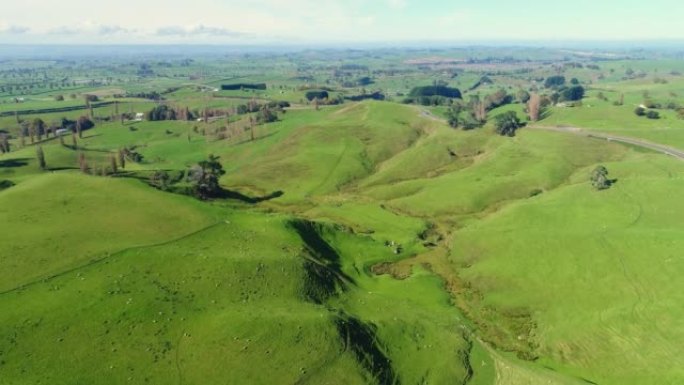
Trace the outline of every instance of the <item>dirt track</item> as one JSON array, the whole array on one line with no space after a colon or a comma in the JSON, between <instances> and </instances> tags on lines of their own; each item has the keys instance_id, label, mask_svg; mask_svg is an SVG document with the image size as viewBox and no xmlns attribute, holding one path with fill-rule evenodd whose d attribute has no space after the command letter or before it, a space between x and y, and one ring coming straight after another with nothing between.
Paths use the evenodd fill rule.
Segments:
<instances>
[{"instance_id":1,"label":"dirt track","mask_svg":"<svg viewBox=\"0 0 684 385\"><path fill-rule=\"evenodd\" d=\"M654 151L677 158L684 161L684 151L673 147L655 143L641 139L614 135L600 132L588 131L581 128L569 126L529 126L525 129L543 130L559 132L572 134L615 142L633 145ZM440 118L434 115L429 111L421 109L421 116L434 120L446 123L445 119Z\"/></svg>"},{"instance_id":2,"label":"dirt track","mask_svg":"<svg viewBox=\"0 0 684 385\"><path fill-rule=\"evenodd\" d=\"M530 126L529 129L543 130L568 133L587 137L628 144L644 148L677 158L684 161L684 151L676 148L651 142L641 139L627 137L598 132L588 131L575 127L557 127L535 126Z\"/></svg>"}]
</instances>

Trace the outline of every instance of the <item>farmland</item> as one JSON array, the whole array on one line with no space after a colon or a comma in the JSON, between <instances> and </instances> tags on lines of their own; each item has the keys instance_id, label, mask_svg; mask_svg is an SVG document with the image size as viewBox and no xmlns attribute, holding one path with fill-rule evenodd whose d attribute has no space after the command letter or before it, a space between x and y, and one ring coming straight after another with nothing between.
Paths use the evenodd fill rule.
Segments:
<instances>
[{"instance_id":1,"label":"farmland","mask_svg":"<svg viewBox=\"0 0 684 385\"><path fill-rule=\"evenodd\" d=\"M0 384L167 384L609 384L680 383L684 377L681 274L684 162L638 141L684 150L684 60L675 51L605 50L581 51L527 48L464 48L260 51L218 50L204 47L187 55L167 52L87 55L53 53L41 58L10 57L0 64L0 133L8 145L0 161ZM523 123L503 132L499 117L510 112ZM602 186L592 179L601 165L608 173ZM633 143L603 140L601 135L629 138ZM578 100L568 98L573 87L583 88Z\"/></svg>"}]
</instances>

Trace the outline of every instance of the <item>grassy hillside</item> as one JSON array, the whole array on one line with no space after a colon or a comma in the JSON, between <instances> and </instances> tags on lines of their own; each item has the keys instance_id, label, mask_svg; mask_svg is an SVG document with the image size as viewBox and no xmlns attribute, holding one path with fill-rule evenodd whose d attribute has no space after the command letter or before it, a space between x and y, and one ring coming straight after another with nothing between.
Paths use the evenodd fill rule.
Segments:
<instances>
[{"instance_id":1,"label":"grassy hillside","mask_svg":"<svg viewBox=\"0 0 684 385\"><path fill-rule=\"evenodd\" d=\"M225 138L209 132L225 123L170 122L102 123L85 135L74 150L53 139L42 144L50 171L38 169L33 145L2 156L2 177L18 184L0 192L0 222L14 230L0 232L0 242L8 252L0 257L0 307L9 310L0 314L0 378L15 383L254 383L492 384L673 383L684 375L673 362L684 335L677 325L679 219L683 211L676 199L683 170L681 162L616 144L566 134L522 129L514 139L496 135L490 125L473 131L453 130L416 107L387 102L367 102L315 109L294 109L280 116L279 122L255 126L255 139L237 123ZM153 170L183 171L210 154L218 154L227 172L221 186L243 200L221 199L207 202L150 188L145 180ZM104 166L118 149L133 146L145 157L114 177L83 175L74 169L81 151L93 165ZM607 191L596 192L587 181L592 169L602 163L618 181Z\"/></svg>"},{"instance_id":2,"label":"grassy hillside","mask_svg":"<svg viewBox=\"0 0 684 385\"><path fill-rule=\"evenodd\" d=\"M186 235L215 223L221 216L193 200L156 191L135 181L93 177L69 173L52 173L34 177L0 193L0 220L8 231L0 231L0 241L4 250L0 259L0 291L6 291L83 265L124 249L163 242Z\"/></svg>"}]
</instances>

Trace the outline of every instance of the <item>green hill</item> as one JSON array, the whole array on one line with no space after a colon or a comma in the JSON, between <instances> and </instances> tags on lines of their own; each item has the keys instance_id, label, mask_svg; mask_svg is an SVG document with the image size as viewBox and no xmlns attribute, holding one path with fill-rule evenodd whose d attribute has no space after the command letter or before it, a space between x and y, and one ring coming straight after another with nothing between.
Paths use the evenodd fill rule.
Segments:
<instances>
[{"instance_id":1,"label":"green hill","mask_svg":"<svg viewBox=\"0 0 684 385\"><path fill-rule=\"evenodd\" d=\"M42 143L49 171L38 169L34 145L0 156L2 176L17 185L0 191L0 224L0 235L0 380L13 384L133 383L232 384L383 384L616 384L675 383L682 375L675 353L684 340L677 316L681 205L677 201L683 167L679 161L617 144L564 133L521 129L515 138L498 137L491 126L471 131L454 130L414 106L371 101L332 107L290 110L277 122L256 126L253 141L249 130L237 125L223 138L210 131L224 123L179 122L101 123L80 140L76 150L51 139ZM226 171L220 182L230 198L205 201L149 187L146 179L156 170L181 173L210 154L217 154ZM135 148L144 158L114 176L83 175L76 169L79 152L98 170L122 147ZM608 191L595 191L588 182L592 168L603 163L617 180Z\"/></svg>"}]
</instances>

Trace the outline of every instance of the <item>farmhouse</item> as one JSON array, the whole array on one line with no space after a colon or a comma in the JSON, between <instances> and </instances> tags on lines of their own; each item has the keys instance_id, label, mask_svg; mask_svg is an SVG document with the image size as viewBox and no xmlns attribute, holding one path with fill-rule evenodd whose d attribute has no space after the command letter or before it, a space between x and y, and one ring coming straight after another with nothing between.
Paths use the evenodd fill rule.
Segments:
<instances>
[{"instance_id":1,"label":"farmhouse","mask_svg":"<svg viewBox=\"0 0 684 385\"><path fill-rule=\"evenodd\" d=\"M55 134L61 136L68 135L69 130L67 129L61 128L63 129L57 129L55 132Z\"/></svg>"},{"instance_id":2,"label":"farmhouse","mask_svg":"<svg viewBox=\"0 0 684 385\"><path fill-rule=\"evenodd\" d=\"M139 112L137 113L136 113L135 117L135 121L139 121L137 122L143 121L144 115L144 113Z\"/></svg>"}]
</instances>

